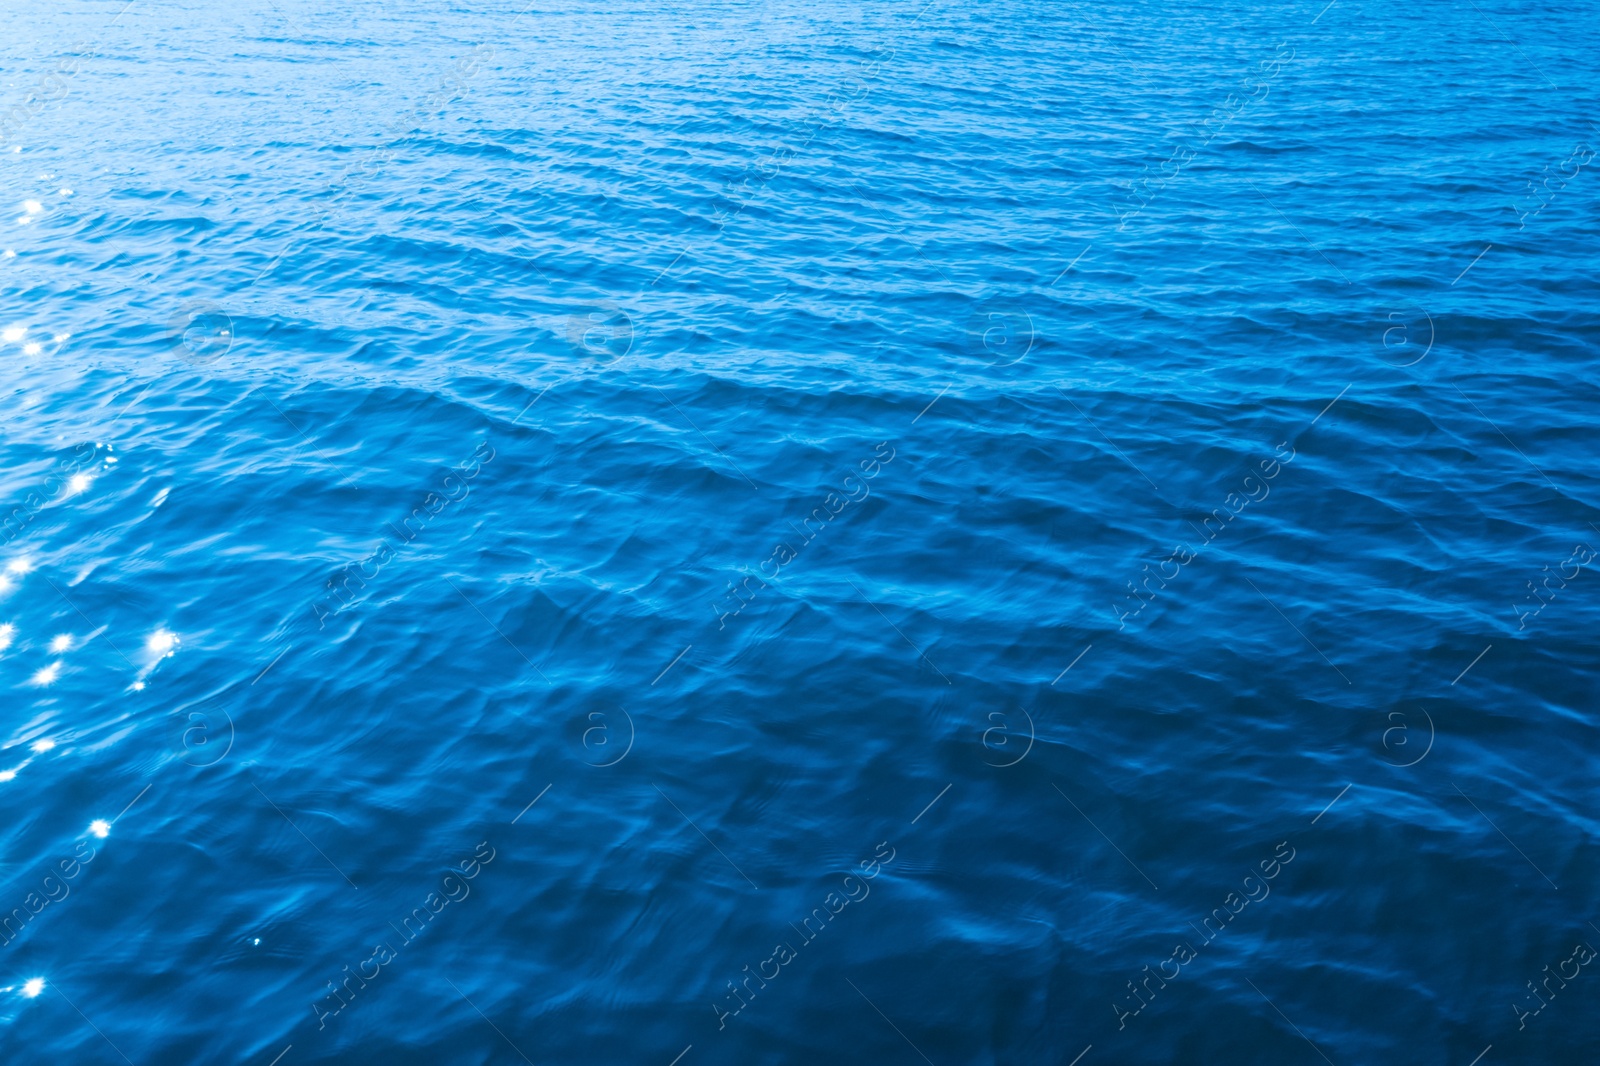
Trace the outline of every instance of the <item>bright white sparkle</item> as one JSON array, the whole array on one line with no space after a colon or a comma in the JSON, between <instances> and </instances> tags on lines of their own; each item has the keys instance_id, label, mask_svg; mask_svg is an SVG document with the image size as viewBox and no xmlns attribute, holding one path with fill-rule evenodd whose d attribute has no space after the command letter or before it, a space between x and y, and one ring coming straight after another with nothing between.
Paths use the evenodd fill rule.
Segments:
<instances>
[{"instance_id":1,"label":"bright white sparkle","mask_svg":"<svg viewBox=\"0 0 1600 1066\"><path fill-rule=\"evenodd\" d=\"M179 642L177 636L169 631L162 629L152 634L147 642L147 650L158 655L170 654L174 646Z\"/></svg>"},{"instance_id":2,"label":"bright white sparkle","mask_svg":"<svg viewBox=\"0 0 1600 1066\"><path fill-rule=\"evenodd\" d=\"M54 683L59 676L61 665L59 661L47 667L36 672L31 679L33 684L41 686L47 686Z\"/></svg>"},{"instance_id":3,"label":"bright white sparkle","mask_svg":"<svg viewBox=\"0 0 1600 1066\"><path fill-rule=\"evenodd\" d=\"M38 355L42 350L42 344L37 342L31 342L23 347L24 353L28 355Z\"/></svg>"},{"instance_id":4,"label":"bright white sparkle","mask_svg":"<svg viewBox=\"0 0 1600 1066\"><path fill-rule=\"evenodd\" d=\"M134 691L143 691L145 688L145 682L141 681L137 681L131 686Z\"/></svg>"},{"instance_id":5,"label":"bright white sparkle","mask_svg":"<svg viewBox=\"0 0 1600 1066\"><path fill-rule=\"evenodd\" d=\"M16 770L6 770L4 771L0 771L0 782L7 782L13 780L16 776Z\"/></svg>"},{"instance_id":6,"label":"bright white sparkle","mask_svg":"<svg viewBox=\"0 0 1600 1066\"><path fill-rule=\"evenodd\" d=\"M42 205L39 201L33 200L24 201L23 208L30 214L36 214L42 211Z\"/></svg>"},{"instance_id":7,"label":"bright white sparkle","mask_svg":"<svg viewBox=\"0 0 1600 1066\"><path fill-rule=\"evenodd\" d=\"M69 489L74 494L84 492L92 483L92 478L83 473L79 473L72 476L69 480Z\"/></svg>"},{"instance_id":8,"label":"bright white sparkle","mask_svg":"<svg viewBox=\"0 0 1600 1066\"><path fill-rule=\"evenodd\" d=\"M104 839L109 835L110 829L110 823L104 820L94 820L89 827L90 832L98 838Z\"/></svg>"},{"instance_id":9,"label":"bright white sparkle","mask_svg":"<svg viewBox=\"0 0 1600 1066\"><path fill-rule=\"evenodd\" d=\"M21 556L11 561L6 568L6 572L14 574L23 574L29 572L34 568L31 559L26 556Z\"/></svg>"},{"instance_id":10,"label":"bright white sparkle","mask_svg":"<svg viewBox=\"0 0 1600 1066\"><path fill-rule=\"evenodd\" d=\"M27 331L27 328L22 326L9 326L0 332L0 338L7 342L13 343L21 340Z\"/></svg>"},{"instance_id":11,"label":"bright white sparkle","mask_svg":"<svg viewBox=\"0 0 1600 1066\"><path fill-rule=\"evenodd\" d=\"M35 998L41 994L45 985L44 979L35 977L28 980L23 987L22 994L27 998Z\"/></svg>"},{"instance_id":12,"label":"bright white sparkle","mask_svg":"<svg viewBox=\"0 0 1600 1066\"><path fill-rule=\"evenodd\" d=\"M60 653L71 649L73 642L73 637L69 634L59 634L50 641L49 648L52 653Z\"/></svg>"},{"instance_id":13,"label":"bright white sparkle","mask_svg":"<svg viewBox=\"0 0 1600 1066\"><path fill-rule=\"evenodd\" d=\"M50 751L56 746L56 741L49 739L41 739L32 744L32 750L37 753L42 753Z\"/></svg>"},{"instance_id":14,"label":"bright white sparkle","mask_svg":"<svg viewBox=\"0 0 1600 1066\"><path fill-rule=\"evenodd\" d=\"M0 625L0 651L3 651L10 646L13 640L15 632L15 626L11 624Z\"/></svg>"}]
</instances>

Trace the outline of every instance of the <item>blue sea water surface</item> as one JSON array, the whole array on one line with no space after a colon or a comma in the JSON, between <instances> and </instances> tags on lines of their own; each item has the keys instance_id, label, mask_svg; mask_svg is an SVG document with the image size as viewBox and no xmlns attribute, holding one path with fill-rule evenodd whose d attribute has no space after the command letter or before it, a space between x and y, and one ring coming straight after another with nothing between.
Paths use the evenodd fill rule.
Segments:
<instances>
[{"instance_id":1,"label":"blue sea water surface","mask_svg":"<svg viewBox=\"0 0 1600 1066\"><path fill-rule=\"evenodd\" d=\"M0 1059L7 1063L493 1064L1588 1063L1600 1052L1600 822L1596 821L1600 493L1595 464L1600 20L1586 3L986 3L353 3L79 0L5 7L0 116Z\"/></svg>"}]
</instances>

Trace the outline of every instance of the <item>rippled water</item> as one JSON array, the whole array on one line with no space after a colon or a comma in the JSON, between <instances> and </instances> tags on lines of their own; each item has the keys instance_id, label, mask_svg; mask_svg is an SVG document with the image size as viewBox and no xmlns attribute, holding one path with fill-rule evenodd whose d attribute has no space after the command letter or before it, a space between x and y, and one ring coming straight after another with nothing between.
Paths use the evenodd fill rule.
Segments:
<instances>
[{"instance_id":1,"label":"rippled water","mask_svg":"<svg viewBox=\"0 0 1600 1066\"><path fill-rule=\"evenodd\" d=\"M939 4L212 5L115 1L11 8L0 53L0 383L6 399L0 545L0 1056L8 1063L1164 1063L1579 1063L1595 1059L1599 935L1595 702L1600 498L1594 463L1599 22L1588 4Z\"/></svg>"}]
</instances>

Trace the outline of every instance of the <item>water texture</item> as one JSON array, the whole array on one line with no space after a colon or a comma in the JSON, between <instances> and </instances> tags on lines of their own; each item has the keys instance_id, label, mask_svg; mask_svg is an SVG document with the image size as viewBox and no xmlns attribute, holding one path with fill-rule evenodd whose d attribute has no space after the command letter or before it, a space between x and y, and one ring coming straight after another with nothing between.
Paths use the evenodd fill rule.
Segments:
<instances>
[{"instance_id":1,"label":"water texture","mask_svg":"<svg viewBox=\"0 0 1600 1066\"><path fill-rule=\"evenodd\" d=\"M1080 3L351 3L9 2L0 66L0 1059L7 1063L254 1064L1409 1064L1592 1063L1600 1051L1600 822L1596 818L1600 484L1595 467L1600 24L1592 4L1511 0L1103 5Z\"/></svg>"}]
</instances>

